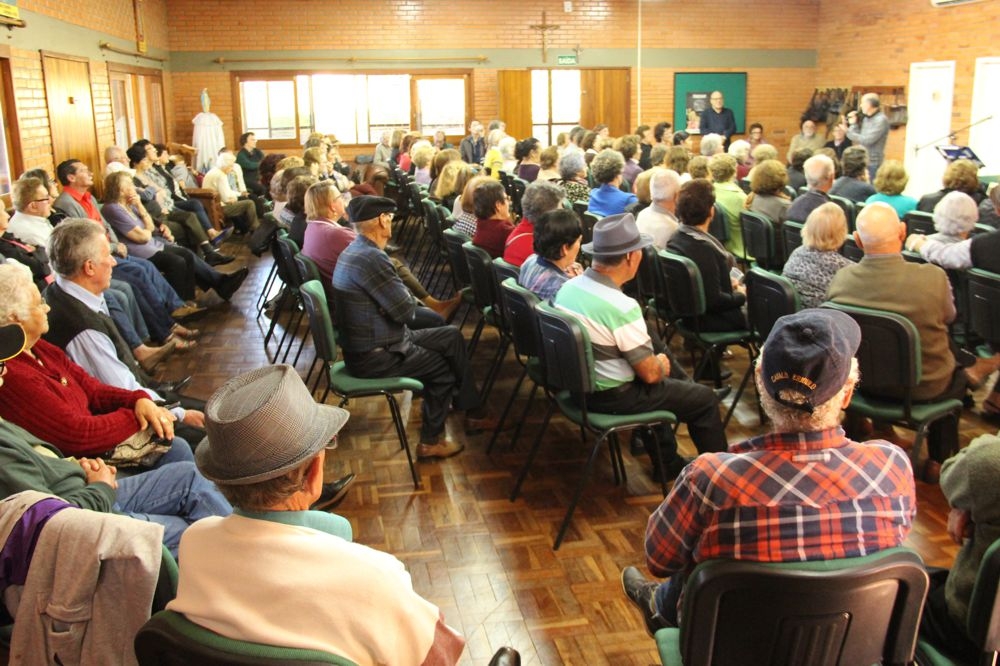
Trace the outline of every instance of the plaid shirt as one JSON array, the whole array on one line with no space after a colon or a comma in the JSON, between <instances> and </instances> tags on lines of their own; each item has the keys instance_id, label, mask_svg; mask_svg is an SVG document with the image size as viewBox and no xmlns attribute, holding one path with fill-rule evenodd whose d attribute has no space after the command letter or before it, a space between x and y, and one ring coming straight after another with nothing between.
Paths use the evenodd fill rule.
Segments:
<instances>
[{"instance_id":1,"label":"plaid shirt","mask_svg":"<svg viewBox=\"0 0 1000 666\"><path fill-rule=\"evenodd\" d=\"M651 572L660 577L689 570L703 560L724 558L768 562L822 560L863 556L901 543L909 532L916 509L914 482L909 460L900 448L884 442L857 443L847 439L841 427L816 432L767 434L730 447L728 452L702 454L682 471L669 495L649 519L646 535L647 563Z\"/></svg>"},{"instance_id":2,"label":"plaid shirt","mask_svg":"<svg viewBox=\"0 0 1000 666\"><path fill-rule=\"evenodd\" d=\"M340 334L339 342L346 352L363 353L401 343L406 335L406 323L412 320L416 306L415 301L396 272L388 256L365 236L358 235L339 256L331 280L335 291L335 310Z\"/></svg>"}]
</instances>

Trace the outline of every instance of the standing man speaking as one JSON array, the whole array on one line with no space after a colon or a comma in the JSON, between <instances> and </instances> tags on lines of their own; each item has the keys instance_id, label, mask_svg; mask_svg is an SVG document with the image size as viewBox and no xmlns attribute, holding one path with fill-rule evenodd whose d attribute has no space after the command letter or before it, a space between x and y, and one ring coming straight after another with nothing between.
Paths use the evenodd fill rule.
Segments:
<instances>
[{"instance_id":1,"label":"standing man speaking","mask_svg":"<svg viewBox=\"0 0 1000 666\"><path fill-rule=\"evenodd\" d=\"M700 117L700 133L702 137L712 133L718 134L724 137L724 149L728 150L732 136L736 131L735 117L731 109L724 107L724 97L722 91L716 90L710 94L710 108L704 110Z\"/></svg>"}]
</instances>

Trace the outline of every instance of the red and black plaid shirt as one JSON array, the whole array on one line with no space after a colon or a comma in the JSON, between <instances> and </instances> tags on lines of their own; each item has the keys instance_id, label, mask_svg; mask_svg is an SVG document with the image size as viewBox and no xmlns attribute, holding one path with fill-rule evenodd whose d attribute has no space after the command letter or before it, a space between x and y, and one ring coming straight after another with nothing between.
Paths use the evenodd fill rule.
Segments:
<instances>
[{"instance_id":1,"label":"red and black plaid shirt","mask_svg":"<svg viewBox=\"0 0 1000 666\"><path fill-rule=\"evenodd\" d=\"M916 509L914 480L909 460L900 448L885 442L857 443L847 439L840 427L818 432L767 434L730 447L729 452L702 454L686 467L676 481L671 492L649 519L646 535L647 561L650 571L661 577L690 569L701 561L720 558L770 562L822 560L865 556L873 552L900 545L909 532Z\"/></svg>"}]
</instances>

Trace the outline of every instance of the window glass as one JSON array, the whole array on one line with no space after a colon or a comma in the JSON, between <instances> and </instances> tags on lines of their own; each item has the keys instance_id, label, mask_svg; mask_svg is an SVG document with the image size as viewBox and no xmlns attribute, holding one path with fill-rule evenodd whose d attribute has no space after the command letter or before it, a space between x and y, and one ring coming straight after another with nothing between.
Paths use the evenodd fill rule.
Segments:
<instances>
[{"instance_id":1,"label":"window glass","mask_svg":"<svg viewBox=\"0 0 1000 666\"><path fill-rule=\"evenodd\" d=\"M566 124L579 124L580 116L581 79L579 70L551 70L551 87L552 109L551 121Z\"/></svg>"},{"instance_id":2,"label":"window glass","mask_svg":"<svg viewBox=\"0 0 1000 666\"><path fill-rule=\"evenodd\" d=\"M554 145L559 133L567 132L580 122L580 70L560 70L532 70L532 111L533 135L545 145Z\"/></svg>"},{"instance_id":3,"label":"window glass","mask_svg":"<svg viewBox=\"0 0 1000 666\"><path fill-rule=\"evenodd\" d=\"M464 135L465 113L465 84L463 78L430 78L417 80L420 126L418 130L427 137L438 131L444 131L446 135Z\"/></svg>"},{"instance_id":4,"label":"window glass","mask_svg":"<svg viewBox=\"0 0 1000 666\"><path fill-rule=\"evenodd\" d=\"M382 131L399 129L408 130L410 126L410 75L378 75L362 76L366 83L366 91L368 102L367 111L367 120L363 119L360 127L364 128L366 121L368 131L364 141L376 144L380 139ZM461 97L464 105L464 89Z\"/></svg>"}]
</instances>

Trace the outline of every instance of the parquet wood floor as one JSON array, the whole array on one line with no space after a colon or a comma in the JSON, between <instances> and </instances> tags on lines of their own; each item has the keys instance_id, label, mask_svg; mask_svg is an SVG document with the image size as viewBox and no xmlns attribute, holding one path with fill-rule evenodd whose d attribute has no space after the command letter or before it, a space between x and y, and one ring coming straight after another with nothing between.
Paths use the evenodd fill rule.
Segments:
<instances>
[{"instance_id":1,"label":"parquet wood floor","mask_svg":"<svg viewBox=\"0 0 1000 666\"><path fill-rule=\"evenodd\" d=\"M466 438L458 421L448 427L453 437L466 442L466 451L450 460L417 464L423 488L414 492L405 457L398 445L384 399L374 398L350 402L351 419L341 433L339 450L326 457L328 479L352 470L359 479L337 511L352 522L356 541L394 554L408 566L416 590L441 608L447 620L468 638L463 664L485 664L498 646L513 645L521 652L524 664L658 664L654 645L619 588L619 572L626 565L643 565L642 545L646 519L663 497L648 475L648 459L634 460L625 452L628 480L621 488L614 485L607 453L602 456L560 551L552 552L553 540L586 458L577 431L561 418L554 418L521 497L513 504L507 499L525 454L544 414L540 400L527 418L520 444L511 449L508 434L501 435L492 457L485 454L489 433ZM193 373L189 394L206 398L230 376L270 362L261 343L270 320L255 318L254 303L271 263L270 257L254 258L244 246L233 242L225 248L251 267L250 278L231 303L213 310L197 325L204 330L198 349L175 356L162 366L161 375L172 378ZM931 565L949 566L957 549L944 532L948 507L937 487L920 483L918 520L908 541ZM731 442L762 432L750 394L745 398L727 432ZM516 365L510 356L490 399L498 414L516 380ZM482 377L497 340L488 330L473 361L477 377ZM963 443L992 428L967 411L962 430ZM403 400L412 445L417 441L420 413ZM737 379L746 368L746 356L741 352L729 363ZM685 454L695 453L683 425L678 439ZM308 345L298 366L304 374L313 355Z\"/></svg>"}]
</instances>

